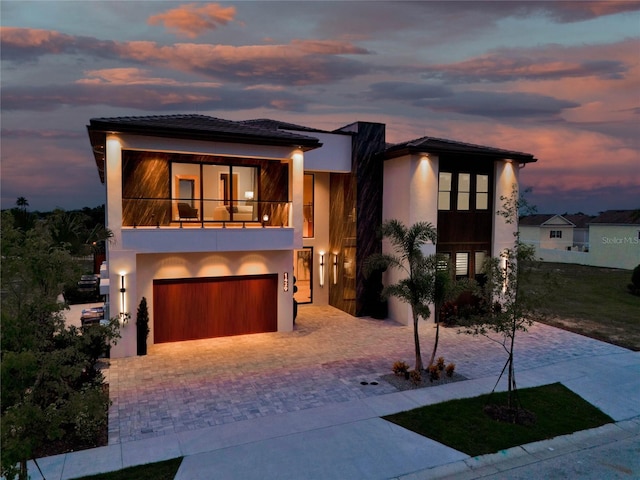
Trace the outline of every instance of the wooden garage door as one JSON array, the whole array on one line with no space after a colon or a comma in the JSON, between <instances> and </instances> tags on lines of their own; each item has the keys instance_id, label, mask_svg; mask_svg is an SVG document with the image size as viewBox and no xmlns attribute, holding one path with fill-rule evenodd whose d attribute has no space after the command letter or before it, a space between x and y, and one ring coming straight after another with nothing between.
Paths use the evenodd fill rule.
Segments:
<instances>
[{"instance_id":1,"label":"wooden garage door","mask_svg":"<svg viewBox=\"0 0 640 480\"><path fill-rule=\"evenodd\" d=\"M277 331L277 291L278 277L276 273L271 275L188 279L154 280L153 289L154 342L158 343Z\"/></svg>"}]
</instances>

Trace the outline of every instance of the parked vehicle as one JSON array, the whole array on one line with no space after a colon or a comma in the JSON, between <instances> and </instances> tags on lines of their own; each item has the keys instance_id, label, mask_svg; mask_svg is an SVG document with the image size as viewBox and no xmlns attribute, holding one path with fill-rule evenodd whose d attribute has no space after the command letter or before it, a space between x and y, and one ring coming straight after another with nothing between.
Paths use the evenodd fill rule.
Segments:
<instances>
[{"instance_id":1,"label":"parked vehicle","mask_svg":"<svg viewBox=\"0 0 640 480\"><path fill-rule=\"evenodd\" d=\"M80 281L77 282L78 292L93 292L98 290L99 286L99 276L94 274L90 275L82 275Z\"/></svg>"},{"instance_id":2,"label":"parked vehicle","mask_svg":"<svg viewBox=\"0 0 640 480\"><path fill-rule=\"evenodd\" d=\"M109 322L105 318L105 308L102 306L98 307L94 307L82 310L81 319L81 324L83 327L93 325L104 324Z\"/></svg>"}]
</instances>

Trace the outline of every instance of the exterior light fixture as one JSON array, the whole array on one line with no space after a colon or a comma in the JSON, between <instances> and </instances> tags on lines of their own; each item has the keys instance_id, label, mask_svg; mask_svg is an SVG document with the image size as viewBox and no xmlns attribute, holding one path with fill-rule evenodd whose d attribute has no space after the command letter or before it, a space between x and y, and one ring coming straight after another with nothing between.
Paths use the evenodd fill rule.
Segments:
<instances>
[{"instance_id":1,"label":"exterior light fixture","mask_svg":"<svg viewBox=\"0 0 640 480\"><path fill-rule=\"evenodd\" d=\"M126 308L126 300L125 296L126 292L125 281L125 275L126 275L123 271L120 275L120 283L121 287L120 288L121 302L120 315L122 323L126 323L127 317L125 312Z\"/></svg>"},{"instance_id":2,"label":"exterior light fixture","mask_svg":"<svg viewBox=\"0 0 640 480\"><path fill-rule=\"evenodd\" d=\"M319 253L320 261L319 282L320 287L324 287L324 276L325 278L324 265L325 265L324 260L325 255L324 251L320 251Z\"/></svg>"},{"instance_id":3,"label":"exterior light fixture","mask_svg":"<svg viewBox=\"0 0 640 480\"><path fill-rule=\"evenodd\" d=\"M264 214L262 218L263 222L262 223L263 229L265 226L265 225L269 220L269 216L268 214Z\"/></svg>"},{"instance_id":4,"label":"exterior light fixture","mask_svg":"<svg viewBox=\"0 0 640 480\"><path fill-rule=\"evenodd\" d=\"M333 256L333 284L336 285L337 283L337 270L338 256L339 255L335 254Z\"/></svg>"}]
</instances>

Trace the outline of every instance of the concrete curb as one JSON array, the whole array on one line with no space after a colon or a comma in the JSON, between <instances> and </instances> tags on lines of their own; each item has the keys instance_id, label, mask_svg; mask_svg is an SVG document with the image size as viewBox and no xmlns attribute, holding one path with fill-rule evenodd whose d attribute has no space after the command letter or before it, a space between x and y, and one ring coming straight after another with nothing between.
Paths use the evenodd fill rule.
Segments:
<instances>
[{"instance_id":1,"label":"concrete curb","mask_svg":"<svg viewBox=\"0 0 640 480\"><path fill-rule=\"evenodd\" d=\"M618 442L632 438L640 439L640 416L628 420L608 424L592 429L580 431L546 440L531 443L511 448L495 453L474 457L444 465L426 469L406 475L396 477L392 480L427 480L453 478L457 480L468 480L477 479L507 471L521 466L530 465L555 457L559 457L572 453Z\"/></svg>"}]
</instances>

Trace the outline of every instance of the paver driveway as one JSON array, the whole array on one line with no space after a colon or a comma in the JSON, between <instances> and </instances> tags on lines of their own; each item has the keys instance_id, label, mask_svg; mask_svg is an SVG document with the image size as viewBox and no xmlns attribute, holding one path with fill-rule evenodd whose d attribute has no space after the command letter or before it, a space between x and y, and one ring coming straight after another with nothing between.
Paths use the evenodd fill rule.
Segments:
<instances>
[{"instance_id":1,"label":"paver driveway","mask_svg":"<svg viewBox=\"0 0 640 480\"><path fill-rule=\"evenodd\" d=\"M110 387L109 444L124 442L327 405L396 391L394 387L378 378L389 373L393 361L404 360L412 365L414 359L412 328L389 321L353 317L331 307L301 306L295 330L289 333L270 333L153 345L147 356L112 359L106 374ZM572 359L625 352L624 349L541 324L535 324L528 332L519 334L516 349L516 372ZM485 338L458 334L456 329L442 328L438 353L456 364L456 371L470 379L498 375L507 359L501 346ZM425 362L431 351L434 335L433 323L421 322L421 343ZM374 380L379 381L378 385L361 385Z\"/></svg>"}]
</instances>

